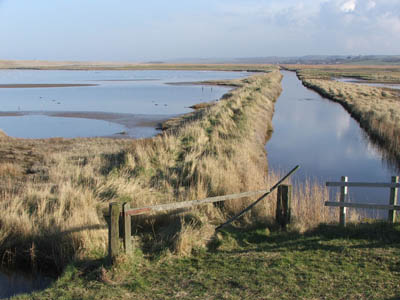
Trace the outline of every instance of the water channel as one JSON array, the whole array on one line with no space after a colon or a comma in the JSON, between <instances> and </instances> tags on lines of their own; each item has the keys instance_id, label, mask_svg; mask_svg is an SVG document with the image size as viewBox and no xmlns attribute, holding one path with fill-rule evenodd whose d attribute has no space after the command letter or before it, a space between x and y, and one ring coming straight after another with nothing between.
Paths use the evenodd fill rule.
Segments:
<instances>
[{"instance_id":1,"label":"water channel","mask_svg":"<svg viewBox=\"0 0 400 300\"><path fill-rule=\"evenodd\" d=\"M292 177L295 181L302 182L308 179L317 181L323 184L327 181L340 181L340 176L348 176L350 181L381 182L390 182L391 176L398 175L398 166L386 160L378 146L373 144L358 124L344 109L341 105L324 98L315 92L304 87L294 72L282 71L284 77L282 81L283 91L276 104L273 120L274 131L266 146L270 168L280 170L288 170L300 163L301 169ZM370 203L381 203L388 204L389 194L389 189L351 188L349 192L350 201ZM385 217L388 213L384 211L361 211L369 217Z\"/></svg>"}]
</instances>

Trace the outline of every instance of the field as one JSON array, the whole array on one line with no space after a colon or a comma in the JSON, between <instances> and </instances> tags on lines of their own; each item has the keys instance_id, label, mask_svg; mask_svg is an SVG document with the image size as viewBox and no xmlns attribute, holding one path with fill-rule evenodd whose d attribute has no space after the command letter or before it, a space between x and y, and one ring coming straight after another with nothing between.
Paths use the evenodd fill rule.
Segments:
<instances>
[{"instance_id":1,"label":"field","mask_svg":"<svg viewBox=\"0 0 400 300\"><path fill-rule=\"evenodd\" d=\"M0 60L0 69L11 69L22 70L26 69L45 70L206 70L229 71L245 71L249 70L256 71L266 71L270 69L272 65L264 64L178 64L156 63L127 63L123 62L119 63L105 62L80 62L67 61L63 62L57 61L22 61Z\"/></svg>"},{"instance_id":2,"label":"field","mask_svg":"<svg viewBox=\"0 0 400 300\"><path fill-rule=\"evenodd\" d=\"M400 163L400 91L394 89L369 86L351 83L339 82L332 79L337 78L354 78L362 80L368 83L400 84L400 68L393 66L389 67L371 66L289 66L285 66L290 69L295 70L305 86L313 89L324 96L338 102L359 122L361 127L366 131L373 141L381 145L385 152L385 156L390 160L398 164Z\"/></svg>"}]
</instances>

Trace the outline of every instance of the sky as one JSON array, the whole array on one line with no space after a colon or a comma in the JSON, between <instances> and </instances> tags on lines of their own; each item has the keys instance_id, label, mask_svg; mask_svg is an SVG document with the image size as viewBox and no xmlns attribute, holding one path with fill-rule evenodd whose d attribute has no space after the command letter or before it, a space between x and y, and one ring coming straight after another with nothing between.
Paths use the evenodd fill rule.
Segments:
<instances>
[{"instance_id":1,"label":"sky","mask_svg":"<svg viewBox=\"0 0 400 300\"><path fill-rule=\"evenodd\" d=\"M192 0L186 1L162 0L0 0L0 59L107 61L129 61L134 62L167 60L183 58L225 58L278 56L329 55L366 55L375 54L400 55L400 0Z\"/></svg>"}]
</instances>

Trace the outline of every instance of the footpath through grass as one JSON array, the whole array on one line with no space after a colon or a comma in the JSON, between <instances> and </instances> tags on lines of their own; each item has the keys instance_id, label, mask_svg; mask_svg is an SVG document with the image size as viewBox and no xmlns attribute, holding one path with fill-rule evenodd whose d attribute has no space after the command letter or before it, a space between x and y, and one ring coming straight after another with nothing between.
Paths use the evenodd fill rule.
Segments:
<instances>
[{"instance_id":1,"label":"footpath through grass","mask_svg":"<svg viewBox=\"0 0 400 300\"><path fill-rule=\"evenodd\" d=\"M305 233L270 231L262 227L249 230L229 228L216 235L214 240L210 242L209 249L196 251L188 258L171 257L168 253L149 259L138 253L131 257L121 257L119 263L113 267L107 266L103 260L81 262L69 266L59 280L48 289L28 296L20 296L16 299L400 299L400 224L373 223L369 224L350 225L345 229L330 225L322 225L310 232Z\"/></svg>"}]
</instances>

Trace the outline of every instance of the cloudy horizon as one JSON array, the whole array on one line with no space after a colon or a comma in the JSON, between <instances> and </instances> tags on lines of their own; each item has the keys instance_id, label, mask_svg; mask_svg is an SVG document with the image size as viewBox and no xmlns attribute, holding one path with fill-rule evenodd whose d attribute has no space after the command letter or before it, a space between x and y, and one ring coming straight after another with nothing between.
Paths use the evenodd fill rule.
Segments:
<instances>
[{"instance_id":1,"label":"cloudy horizon","mask_svg":"<svg viewBox=\"0 0 400 300\"><path fill-rule=\"evenodd\" d=\"M289 0L220 0L172 1L149 0L144 3L137 3L125 0L108 1L102 0L91 1L63 0L58 1L0 0L0 59L77 60L137 61L166 60L189 57L206 58L222 58L321 55L400 55L400 6L397 0L305 0L301 1Z\"/></svg>"}]
</instances>

